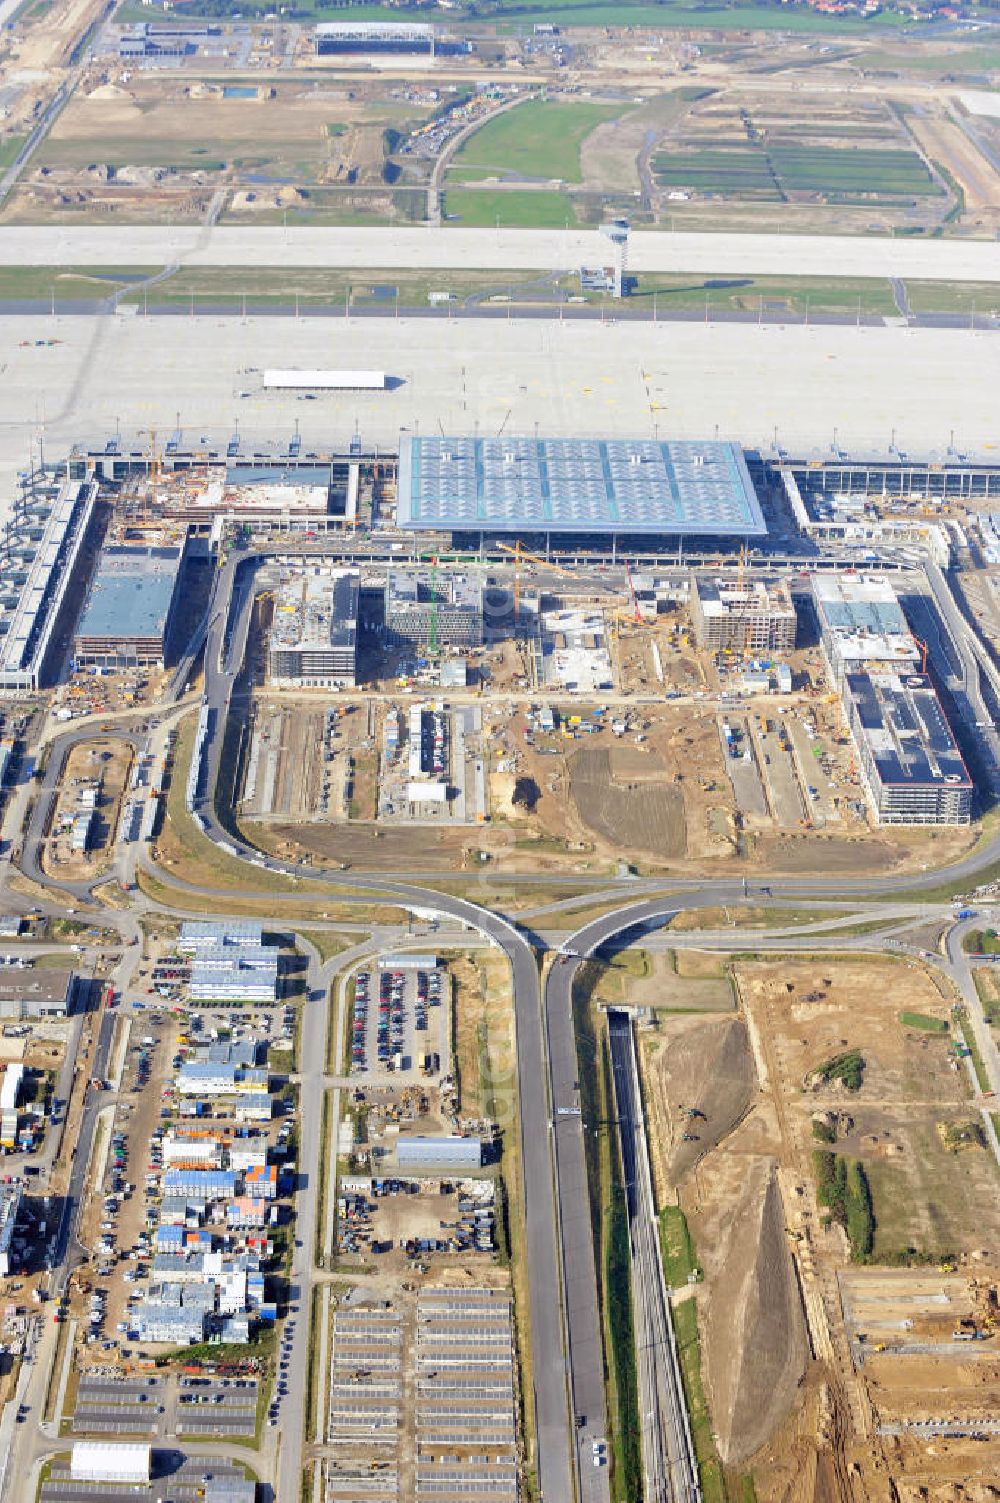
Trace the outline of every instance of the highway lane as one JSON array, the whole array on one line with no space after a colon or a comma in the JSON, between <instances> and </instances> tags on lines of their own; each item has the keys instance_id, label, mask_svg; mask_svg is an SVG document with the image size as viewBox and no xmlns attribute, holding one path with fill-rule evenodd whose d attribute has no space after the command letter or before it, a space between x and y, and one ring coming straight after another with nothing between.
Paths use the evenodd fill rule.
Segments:
<instances>
[{"instance_id":1,"label":"highway lane","mask_svg":"<svg viewBox=\"0 0 1000 1503\"><path fill-rule=\"evenodd\" d=\"M700 1486L660 1253L657 1214L652 1187L631 1016L621 1009L608 1012L608 1030L617 1125L630 1236L633 1307L640 1407L645 1503L700 1503Z\"/></svg>"}]
</instances>

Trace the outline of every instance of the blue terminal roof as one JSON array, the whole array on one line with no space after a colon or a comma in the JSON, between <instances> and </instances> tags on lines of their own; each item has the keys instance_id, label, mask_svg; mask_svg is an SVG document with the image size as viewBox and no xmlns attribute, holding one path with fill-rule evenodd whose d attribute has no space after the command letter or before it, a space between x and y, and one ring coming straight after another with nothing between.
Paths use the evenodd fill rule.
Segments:
<instances>
[{"instance_id":1,"label":"blue terminal roof","mask_svg":"<svg viewBox=\"0 0 1000 1503\"><path fill-rule=\"evenodd\" d=\"M78 637L123 639L154 638L164 634L182 557L180 548L119 548L106 549L102 555L76 633Z\"/></svg>"},{"instance_id":2,"label":"blue terminal roof","mask_svg":"<svg viewBox=\"0 0 1000 1503\"><path fill-rule=\"evenodd\" d=\"M729 442L559 438L410 436L401 441L398 486L397 519L400 528L505 532L627 533L761 537L767 527L740 446Z\"/></svg>"}]
</instances>

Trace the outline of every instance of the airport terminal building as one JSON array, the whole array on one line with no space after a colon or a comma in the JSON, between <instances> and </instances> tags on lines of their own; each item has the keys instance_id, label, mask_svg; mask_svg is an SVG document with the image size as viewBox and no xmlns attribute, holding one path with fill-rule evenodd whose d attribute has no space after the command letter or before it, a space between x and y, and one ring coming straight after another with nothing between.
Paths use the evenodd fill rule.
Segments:
<instances>
[{"instance_id":1,"label":"airport terminal building","mask_svg":"<svg viewBox=\"0 0 1000 1503\"><path fill-rule=\"evenodd\" d=\"M729 442L634 439L492 437L403 435L400 447L397 492L397 526L406 531L448 533L466 538L578 536L582 539L632 537L647 544L655 540L762 538L768 531L741 446Z\"/></svg>"}]
</instances>

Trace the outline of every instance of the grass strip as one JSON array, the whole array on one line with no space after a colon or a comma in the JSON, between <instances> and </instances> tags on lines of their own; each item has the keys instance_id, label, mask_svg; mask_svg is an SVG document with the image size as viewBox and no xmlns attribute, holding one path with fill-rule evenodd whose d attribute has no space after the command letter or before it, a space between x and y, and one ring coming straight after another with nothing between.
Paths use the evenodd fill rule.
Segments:
<instances>
[{"instance_id":1,"label":"grass strip","mask_svg":"<svg viewBox=\"0 0 1000 1503\"><path fill-rule=\"evenodd\" d=\"M933 1017L924 1013L908 1011L902 1011L898 1014L900 1023L905 1027L936 1034L946 1034L949 1030L949 1025L946 1020Z\"/></svg>"},{"instance_id":2,"label":"grass strip","mask_svg":"<svg viewBox=\"0 0 1000 1503\"><path fill-rule=\"evenodd\" d=\"M612 1380L611 1389L616 1418L612 1438L613 1467L611 1478L611 1497L624 1503L642 1494L642 1465L635 1335L632 1299L631 1254L627 1209L618 1144L606 1135L602 1208L604 1311ZM610 1057L606 1040L601 1043L602 1092L607 1112L611 1110L612 1092Z\"/></svg>"},{"instance_id":3,"label":"grass strip","mask_svg":"<svg viewBox=\"0 0 1000 1503\"><path fill-rule=\"evenodd\" d=\"M699 1276L701 1272L685 1215L679 1206L664 1206L659 1213L659 1233L661 1257L668 1286L677 1290L687 1284L692 1273Z\"/></svg>"},{"instance_id":4,"label":"grass strip","mask_svg":"<svg viewBox=\"0 0 1000 1503\"><path fill-rule=\"evenodd\" d=\"M991 1092L991 1087L988 1074L976 1039L968 1018L967 1010L963 1007L956 1009L956 1014L959 1024L962 1041L971 1059L975 1075L981 1091L987 1093Z\"/></svg>"}]
</instances>

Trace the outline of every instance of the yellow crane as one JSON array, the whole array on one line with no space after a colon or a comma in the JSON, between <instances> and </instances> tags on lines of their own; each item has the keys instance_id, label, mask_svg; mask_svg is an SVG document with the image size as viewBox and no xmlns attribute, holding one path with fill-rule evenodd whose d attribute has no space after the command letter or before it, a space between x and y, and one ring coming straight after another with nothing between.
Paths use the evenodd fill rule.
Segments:
<instances>
[{"instance_id":1,"label":"yellow crane","mask_svg":"<svg viewBox=\"0 0 1000 1503\"><path fill-rule=\"evenodd\" d=\"M572 578L576 577L572 571L524 549L519 538L513 547L501 542L497 543L498 548L514 558L514 614L516 622L520 609L520 566L522 558L539 565L546 569Z\"/></svg>"}]
</instances>

